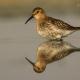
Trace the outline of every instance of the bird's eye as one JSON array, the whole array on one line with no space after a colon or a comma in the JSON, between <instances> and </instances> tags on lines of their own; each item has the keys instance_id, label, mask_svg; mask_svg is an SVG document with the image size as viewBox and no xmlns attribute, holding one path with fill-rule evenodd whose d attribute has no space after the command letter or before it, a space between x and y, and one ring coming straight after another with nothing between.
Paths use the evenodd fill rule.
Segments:
<instances>
[{"instance_id":1,"label":"bird's eye","mask_svg":"<svg viewBox=\"0 0 80 80\"><path fill-rule=\"evenodd\" d=\"M39 11L35 12L38 13L39 13Z\"/></svg>"},{"instance_id":2,"label":"bird's eye","mask_svg":"<svg viewBox=\"0 0 80 80\"><path fill-rule=\"evenodd\" d=\"M38 71L39 70L41 69L37 67Z\"/></svg>"}]
</instances>

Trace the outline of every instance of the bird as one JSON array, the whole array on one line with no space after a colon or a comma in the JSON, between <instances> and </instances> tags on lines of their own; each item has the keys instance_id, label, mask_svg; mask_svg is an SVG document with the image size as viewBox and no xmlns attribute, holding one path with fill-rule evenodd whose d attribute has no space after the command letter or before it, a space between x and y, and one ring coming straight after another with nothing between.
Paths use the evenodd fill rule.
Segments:
<instances>
[{"instance_id":1,"label":"bird","mask_svg":"<svg viewBox=\"0 0 80 80\"><path fill-rule=\"evenodd\" d=\"M47 15L44 9L39 7L37 7L33 9L31 17L28 19L27 20L25 23L25 24L29 22L32 18L35 18L37 26L37 31L39 35L47 39L52 40L62 40L63 37L66 37L76 31L80 30L80 27L76 27L72 26L69 24L59 19L54 18L47 16Z\"/></svg>"},{"instance_id":2,"label":"bird","mask_svg":"<svg viewBox=\"0 0 80 80\"><path fill-rule=\"evenodd\" d=\"M37 51L36 61L34 62L32 61L27 57L24 58L33 66L33 70L37 73L41 73L45 71L47 65L53 62L59 61L60 60L64 58L70 54L77 51L80 51L80 48L78 48L74 46L67 42L63 41L48 41L44 42L38 46Z\"/></svg>"}]
</instances>

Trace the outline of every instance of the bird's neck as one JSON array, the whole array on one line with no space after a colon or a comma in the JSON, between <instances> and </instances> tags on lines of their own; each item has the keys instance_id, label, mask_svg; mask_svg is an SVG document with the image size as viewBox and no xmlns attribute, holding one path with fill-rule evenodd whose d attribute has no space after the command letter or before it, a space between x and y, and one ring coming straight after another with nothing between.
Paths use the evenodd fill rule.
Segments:
<instances>
[{"instance_id":1,"label":"bird's neck","mask_svg":"<svg viewBox=\"0 0 80 80\"><path fill-rule=\"evenodd\" d=\"M48 17L44 14L40 16L38 17L40 18L36 18L36 21L40 23L48 19Z\"/></svg>"},{"instance_id":2,"label":"bird's neck","mask_svg":"<svg viewBox=\"0 0 80 80\"><path fill-rule=\"evenodd\" d=\"M45 60L44 59L40 59L36 61L36 66L41 67L46 67L46 65L47 65Z\"/></svg>"}]
</instances>

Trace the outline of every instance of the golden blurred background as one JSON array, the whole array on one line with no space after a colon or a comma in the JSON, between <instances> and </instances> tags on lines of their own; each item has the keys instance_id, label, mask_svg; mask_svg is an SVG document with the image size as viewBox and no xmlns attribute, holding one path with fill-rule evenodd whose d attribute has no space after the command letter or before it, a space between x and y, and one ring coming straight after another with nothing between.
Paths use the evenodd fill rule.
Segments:
<instances>
[{"instance_id":1,"label":"golden blurred background","mask_svg":"<svg viewBox=\"0 0 80 80\"><path fill-rule=\"evenodd\" d=\"M0 17L9 17L22 16L29 15L31 13L32 9L38 6L42 7L49 11L50 12L58 13L56 12L64 13L68 12L80 14L80 0L0 0Z\"/></svg>"}]
</instances>

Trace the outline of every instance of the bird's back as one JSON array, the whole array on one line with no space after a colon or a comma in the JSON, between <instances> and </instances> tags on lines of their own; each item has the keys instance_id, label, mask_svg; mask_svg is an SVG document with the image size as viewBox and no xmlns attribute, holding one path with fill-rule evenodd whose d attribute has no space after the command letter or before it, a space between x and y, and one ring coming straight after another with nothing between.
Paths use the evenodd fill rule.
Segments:
<instances>
[{"instance_id":1,"label":"bird's back","mask_svg":"<svg viewBox=\"0 0 80 80\"><path fill-rule=\"evenodd\" d=\"M74 27L61 20L50 17L48 17L49 22L56 26L57 27L59 28L57 29L69 30L73 30L78 29L80 28Z\"/></svg>"}]
</instances>

